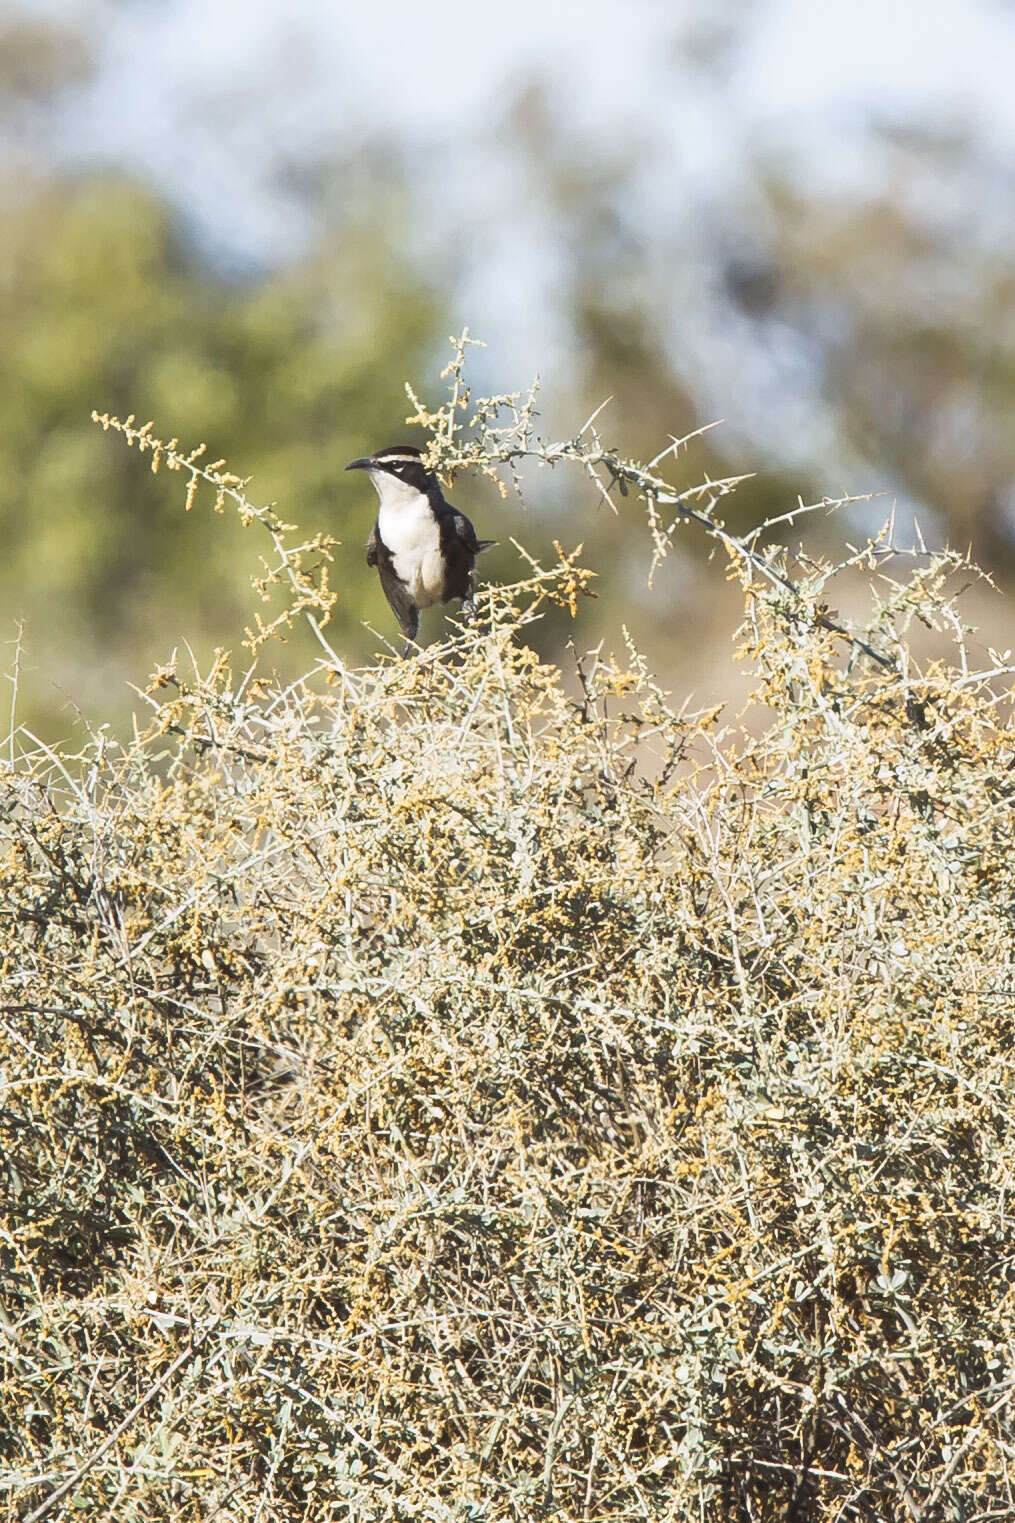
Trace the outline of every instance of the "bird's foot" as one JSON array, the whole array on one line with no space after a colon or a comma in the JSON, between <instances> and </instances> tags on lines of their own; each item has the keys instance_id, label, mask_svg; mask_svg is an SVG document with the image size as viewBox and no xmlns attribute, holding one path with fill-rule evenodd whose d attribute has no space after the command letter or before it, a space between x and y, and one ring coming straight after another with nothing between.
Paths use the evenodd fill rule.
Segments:
<instances>
[{"instance_id":1,"label":"bird's foot","mask_svg":"<svg viewBox=\"0 0 1015 1523\"><path fill-rule=\"evenodd\" d=\"M471 625L475 623L478 616L478 612L476 604L472 597L467 597L462 600L460 610L462 619L466 624Z\"/></svg>"}]
</instances>

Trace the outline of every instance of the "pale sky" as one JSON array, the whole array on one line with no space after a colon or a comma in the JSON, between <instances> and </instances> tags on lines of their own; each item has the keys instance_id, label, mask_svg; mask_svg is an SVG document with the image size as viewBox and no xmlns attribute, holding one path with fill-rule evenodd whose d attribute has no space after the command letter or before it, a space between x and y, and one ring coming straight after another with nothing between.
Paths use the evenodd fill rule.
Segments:
<instances>
[{"instance_id":1,"label":"pale sky","mask_svg":"<svg viewBox=\"0 0 1015 1523\"><path fill-rule=\"evenodd\" d=\"M768 145L801 161L801 172L835 177L868 174L863 131L873 116L903 121L912 115L968 127L997 154L1015 157L1015 6L996 0L735 0L727 5L667 0L516 0L508 7L484 7L471 1L293 4L291 0L15 0L14 9L73 22L86 35L99 67L92 83L66 103L52 125L54 150L67 160L114 160L146 171L216 233L267 258L287 258L307 231L278 217L278 167L386 135L417 150L452 146L464 163L479 143L488 157L490 132L521 83L536 77L546 82L556 109L590 153L617 141L635 141L671 188L693 193L736 176L747 146ZM732 40L713 67L676 56L680 39L707 37L714 16L727 18Z\"/></svg>"}]
</instances>

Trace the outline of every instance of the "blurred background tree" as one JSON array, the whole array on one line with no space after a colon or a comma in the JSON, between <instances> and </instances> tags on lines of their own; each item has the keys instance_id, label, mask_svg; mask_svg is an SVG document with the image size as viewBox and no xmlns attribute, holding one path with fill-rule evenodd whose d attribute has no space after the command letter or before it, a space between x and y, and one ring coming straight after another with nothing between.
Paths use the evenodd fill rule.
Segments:
<instances>
[{"instance_id":1,"label":"blurred background tree","mask_svg":"<svg viewBox=\"0 0 1015 1523\"><path fill-rule=\"evenodd\" d=\"M370 503L350 491L342 468L365 444L404 434L403 379L433 347L440 302L396 257L396 238L377 223L346 227L342 240L295 269L249 286L217 279L188 252L168 208L149 193L120 179L9 187L19 206L0 251L0 314L6 360L0 376L0 526L6 550L0 585L4 605L26 621L25 723L55 724L69 694L87 712L122 712L130 696L124 683L138 680L184 636L203 654L213 642L234 638L251 617L250 575L264 546L232 520L197 509L184 520L181 479L164 473L154 478L138 457L113 445L90 421L91 408L157 420L163 438L173 435L252 477L255 501L280 501L287 516L335 532L355 554L355 574L343 575L337 638L362 650L367 642L359 622L374 608L373 587L363 573L361 545L370 524Z\"/></svg>"},{"instance_id":2,"label":"blurred background tree","mask_svg":"<svg viewBox=\"0 0 1015 1523\"><path fill-rule=\"evenodd\" d=\"M898 501L901 538L917 518L931 543L950 537L1008 581L1015 570L1015 264L1008 139L991 87L1015 53L1015 21L975 0L935 54L906 65L909 32L883 9L876 59L843 2L804 17L789 0L625 9L597 0L581 34L524 0L511 39L456 26L454 13L426 23L399 0L341 24L327 12L295 16L276 0L240 12L239 0L110 7L97 27L84 0L52 0L45 17L22 5L0 23L0 345L1 641L24 629L18 714L48 734L67 732L76 703L90 717L123 719L134 703L129 688L186 637L202 655L248 623L256 537L201 509L184 519L178 478L154 476L89 422L91 408L141 417L253 479L250 494L310 530L337 534L335 640L352 661L370 656L391 620L361 554L374 506L364 483L341 475L347 459L406 435L403 381L438 394L448 334L467 324L492 346L474 357L477 387L523 387L541 367L544 430L566 436L611 393L600 427L612 443L643 458L724 416L666 467L675 485L754 471L726 506L739 530L808 498L881 489L889 497L832 525L836 537L870 528ZM555 473L531 482L529 515L474 482L456 483L455 496L502 545L482 568L497 578L513 575L512 533L540 553L555 538L585 542L587 561L607 572L578 638L590 644L629 621L664 679L708 690L708 663L726 646L732 603L694 534L646 594L644 538L598 503L587 484ZM833 50L871 76L852 115L823 106ZM811 104L776 131L779 104L813 77ZM943 97L964 64L976 64L976 92ZM954 0L932 0L923 36L932 41ZM979 615L1001 643L1011 619L996 607ZM413 111L408 79L428 81L428 111ZM551 656L565 633L550 624L535 636Z\"/></svg>"},{"instance_id":3,"label":"blurred background tree","mask_svg":"<svg viewBox=\"0 0 1015 1523\"><path fill-rule=\"evenodd\" d=\"M1010 578L1015 560L1015 264L1011 243L985 236L975 210L989 207L997 190L996 173L968 136L884 128L882 134L896 166L896 194L866 198L806 197L775 175L764 186L771 213L771 241L749 290L734 288L735 298L763 325L786 324L815 343L820 389L834 407L847 445L881 464L886 480L901 484L912 502L926 505L956 545L971 546L980 561Z\"/></svg>"}]
</instances>

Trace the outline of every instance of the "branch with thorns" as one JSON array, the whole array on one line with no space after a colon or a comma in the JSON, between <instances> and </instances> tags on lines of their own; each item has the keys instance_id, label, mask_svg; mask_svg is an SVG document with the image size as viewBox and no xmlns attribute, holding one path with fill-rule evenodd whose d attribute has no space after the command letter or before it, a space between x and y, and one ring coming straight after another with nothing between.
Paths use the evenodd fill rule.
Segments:
<instances>
[{"instance_id":1,"label":"branch with thorns","mask_svg":"<svg viewBox=\"0 0 1015 1523\"><path fill-rule=\"evenodd\" d=\"M614 514L618 511L612 492L626 498L632 489L644 504L653 547L648 584L673 547L673 534L681 522L694 522L726 550L748 577L757 576L791 597L796 615L845 640L885 671L899 676L897 662L808 598L802 586L787 575L773 556L757 548L761 530L821 509L831 511L852 503L869 500L874 494L842 497L808 505L802 502L780 518L739 538L714 513L720 501L754 473L705 481L677 493L656 468L714 425L707 425L683 437L674 437L646 466L605 445L596 423L611 399L602 402L572 438L555 442L541 438L535 431L539 378L526 390L473 400L464 375L469 348L479 345L466 330L451 342L455 353L441 377L450 381L450 399L435 411L427 407L410 384L405 388L415 411L405 421L432 432L425 458L428 466L450 481L460 469L475 469L495 481L503 496L507 493L500 471L506 466L520 495L519 464L526 460L553 467L563 462L578 465ZM471 406L472 414L466 423L462 416Z\"/></svg>"}]
</instances>

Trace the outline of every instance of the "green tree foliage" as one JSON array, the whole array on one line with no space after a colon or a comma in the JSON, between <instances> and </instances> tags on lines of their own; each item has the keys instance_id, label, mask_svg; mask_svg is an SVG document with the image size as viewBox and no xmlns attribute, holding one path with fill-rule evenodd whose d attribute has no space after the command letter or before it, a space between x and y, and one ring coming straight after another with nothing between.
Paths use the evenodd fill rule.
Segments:
<instances>
[{"instance_id":1,"label":"green tree foliage","mask_svg":"<svg viewBox=\"0 0 1015 1523\"><path fill-rule=\"evenodd\" d=\"M382 613L373 582L361 573L361 544L369 526L370 508L341 474L347 459L404 433L403 374L426 372L441 303L392 252L395 240L381 224L353 223L304 266L258 284L227 284L198 267L186 251L168 208L131 183L103 179L6 188L5 237L0 248L0 326L5 360L0 370L0 604L11 641L19 618L26 620L19 713L36 724L67 726L61 683L87 711L99 701L107 719L124 713L129 696L123 681L164 658L184 633L199 647L232 636L251 566L251 547L228 527L199 515L182 533L172 483L148 476L138 458L111 448L89 419L93 407L154 418L162 434L207 441L207 458L243 459L260 502L278 499L283 517L335 533L343 597L334 614L347 648L363 649L361 618Z\"/></svg>"}]
</instances>

